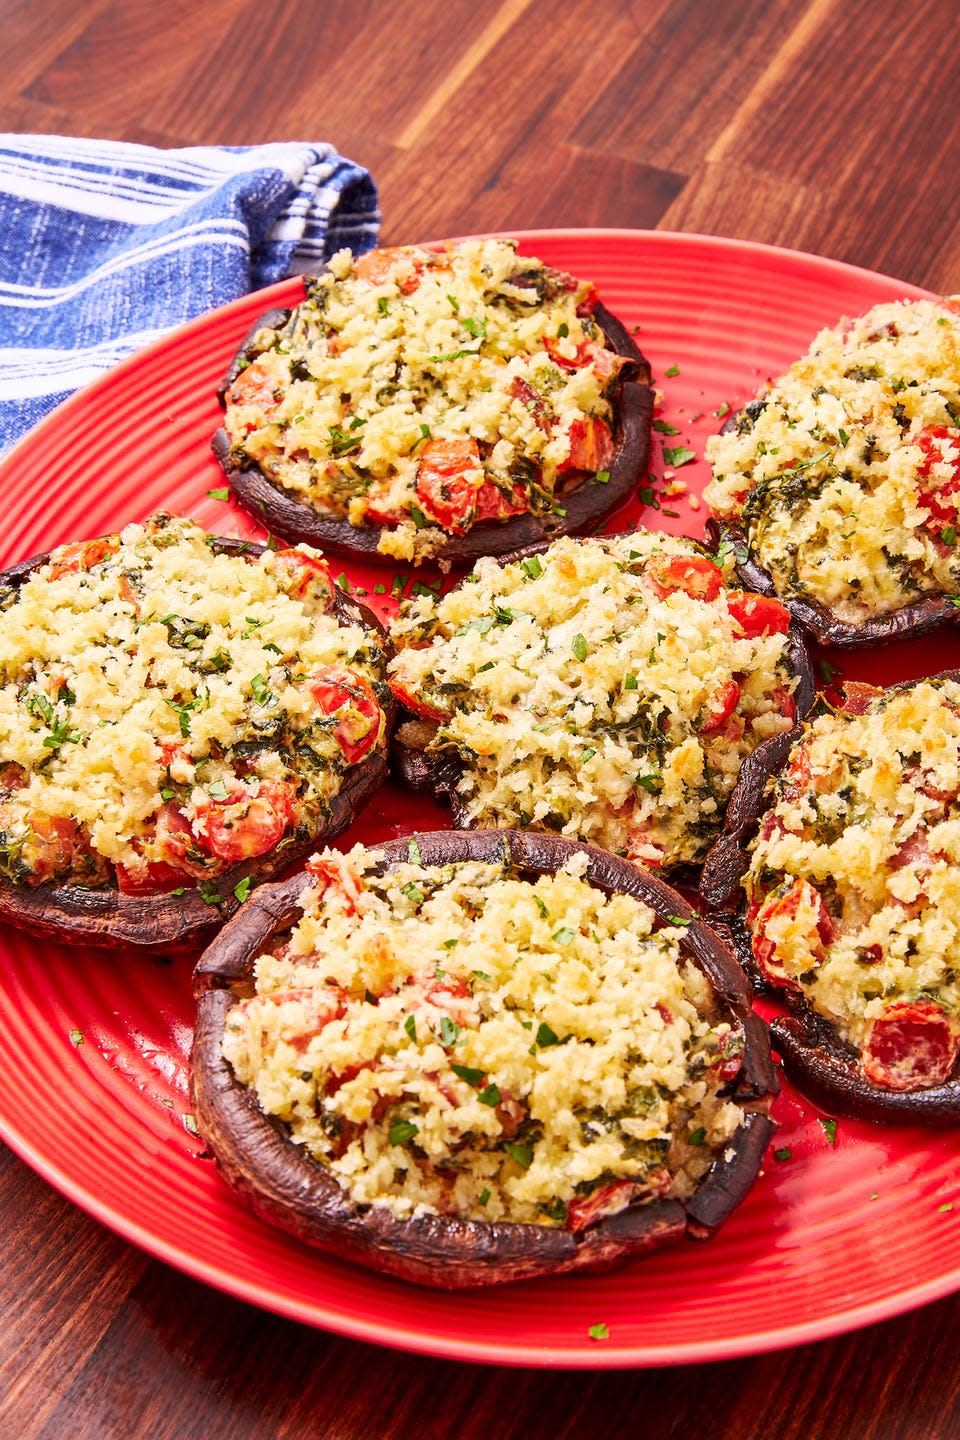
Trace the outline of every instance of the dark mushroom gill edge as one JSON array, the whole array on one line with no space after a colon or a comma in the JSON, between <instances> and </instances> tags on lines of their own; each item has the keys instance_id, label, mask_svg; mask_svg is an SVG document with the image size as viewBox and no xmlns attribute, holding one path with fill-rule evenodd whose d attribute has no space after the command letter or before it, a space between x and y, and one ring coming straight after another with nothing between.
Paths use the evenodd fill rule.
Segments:
<instances>
[{"instance_id":1,"label":"dark mushroom gill edge","mask_svg":"<svg viewBox=\"0 0 960 1440\"><path fill-rule=\"evenodd\" d=\"M666 1199L634 1207L598 1221L576 1235L564 1229L532 1224L486 1223L431 1214L400 1221L383 1207L363 1207L353 1202L331 1175L288 1139L281 1124L263 1114L251 1090L237 1082L220 1051L225 1018L258 953L298 917L303 875L261 888L207 948L194 973L197 1010L191 1069L192 1104L198 1127L224 1177L263 1219L341 1258L434 1288L455 1289L569 1272L602 1272L618 1268L672 1240L709 1237L745 1197L757 1174L775 1125L766 1112L778 1086L765 1028L752 1011L749 985L727 949L673 889L656 877L602 851L551 836L507 831L460 832L440 831L415 836L423 865L439 865L466 860L511 861L521 874L554 873L578 850L590 857L585 878L604 892L623 891L650 905L664 924L677 915L691 920L680 948L705 974L724 1011L742 1027L745 1041L743 1063L732 1098L746 1109L746 1119L688 1202ZM375 847L383 853L381 872L409 858L408 838Z\"/></svg>"},{"instance_id":2,"label":"dark mushroom gill edge","mask_svg":"<svg viewBox=\"0 0 960 1440\"><path fill-rule=\"evenodd\" d=\"M216 886L223 899L213 903L204 900L198 888L188 887L183 894L129 895L112 888L86 889L77 885L49 882L33 887L19 885L0 874L0 918L35 935L68 943L115 947L131 944L142 950L183 948L208 937L208 933L240 907L234 888L248 876L255 884L271 879L347 828L387 775L389 738L396 708L392 702L385 706L385 735L375 751L347 771L322 831L296 838L272 852L237 863L216 875ZM385 658L388 652L384 630L372 612L337 587L334 612L340 623L357 623L383 636ZM51 557L48 551L0 572L0 586L18 586ZM208 537L216 553L257 556L265 550L263 545L230 537Z\"/></svg>"},{"instance_id":3,"label":"dark mushroom gill edge","mask_svg":"<svg viewBox=\"0 0 960 1440\"><path fill-rule=\"evenodd\" d=\"M577 534L601 522L629 498L649 463L654 398L649 365L624 325L601 304L593 311L611 350L633 363L624 368L613 407L617 448L604 483L591 476L562 498L565 514L523 515L501 522L479 523L462 535L452 535L430 555L428 561L470 566L479 556L500 554L568 534ZM273 533L291 542L306 542L340 556L395 563L376 548L385 528L371 525L356 527L344 518L330 518L284 491L253 464L241 468L234 462L228 433L221 427L213 437L212 448L237 499ZM248 332L217 392L222 404L256 336L266 329L280 330L288 321L291 309L267 311Z\"/></svg>"},{"instance_id":4,"label":"dark mushroom gill edge","mask_svg":"<svg viewBox=\"0 0 960 1440\"><path fill-rule=\"evenodd\" d=\"M842 1038L832 1023L815 1012L802 995L774 990L765 983L755 965L740 881L749 864L748 848L767 808L770 784L785 766L797 731L776 739L781 746L761 758L759 750L745 764L728 810L724 831L705 859L699 892L711 925L728 943L757 988L784 1001L792 1013L772 1020L769 1028L775 1049L781 1056L787 1076L812 1101L835 1114L856 1119L946 1126L960 1123L960 1077L932 1087L910 1091L887 1091L868 1082L859 1065L859 1052ZM910 688L926 679L948 679L960 682L960 671L952 670L891 687L896 690Z\"/></svg>"}]
</instances>

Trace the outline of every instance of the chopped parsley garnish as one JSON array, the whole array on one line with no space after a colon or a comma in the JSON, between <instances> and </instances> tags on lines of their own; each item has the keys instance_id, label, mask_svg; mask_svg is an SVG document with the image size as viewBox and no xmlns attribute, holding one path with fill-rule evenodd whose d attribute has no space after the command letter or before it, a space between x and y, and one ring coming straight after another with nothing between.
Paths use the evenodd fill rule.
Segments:
<instances>
[{"instance_id":1,"label":"chopped parsley garnish","mask_svg":"<svg viewBox=\"0 0 960 1440\"><path fill-rule=\"evenodd\" d=\"M609 1330L607 1324L602 1321L589 1327L587 1332L590 1339L598 1341L609 1338Z\"/></svg>"},{"instance_id":2,"label":"chopped parsley garnish","mask_svg":"<svg viewBox=\"0 0 960 1440\"><path fill-rule=\"evenodd\" d=\"M689 1134L688 1141L690 1145L699 1147L704 1145L706 1138L706 1132L705 1127L700 1126Z\"/></svg>"},{"instance_id":3,"label":"chopped parsley garnish","mask_svg":"<svg viewBox=\"0 0 960 1440\"><path fill-rule=\"evenodd\" d=\"M665 463L671 467L678 468L696 459L696 453L684 446L665 447L663 452Z\"/></svg>"},{"instance_id":4,"label":"chopped parsley garnish","mask_svg":"<svg viewBox=\"0 0 960 1440\"><path fill-rule=\"evenodd\" d=\"M222 902L224 896L217 891L215 886L211 882L205 881L199 887L199 892L204 902L209 905L216 905Z\"/></svg>"},{"instance_id":5,"label":"chopped parsley garnish","mask_svg":"<svg viewBox=\"0 0 960 1440\"><path fill-rule=\"evenodd\" d=\"M624 676L623 684L625 690L635 690L639 687L636 675L632 672L627 671Z\"/></svg>"},{"instance_id":6,"label":"chopped parsley garnish","mask_svg":"<svg viewBox=\"0 0 960 1440\"><path fill-rule=\"evenodd\" d=\"M849 435L844 429L840 428L838 430L838 437L841 445L846 446L849 442Z\"/></svg>"},{"instance_id":7,"label":"chopped parsley garnish","mask_svg":"<svg viewBox=\"0 0 960 1440\"><path fill-rule=\"evenodd\" d=\"M263 674L258 674L252 677L250 684L251 691L258 704L263 705L269 704L273 697L269 689L266 678Z\"/></svg>"},{"instance_id":8,"label":"chopped parsley garnish","mask_svg":"<svg viewBox=\"0 0 960 1440\"><path fill-rule=\"evenodd\" d=\"M78 1029L75 1028L70 1030L69 1034L69 1038L72 1044L77 1047L84 1043L84 1034Z\"/></svg>"},{"instance_id":9,"label":"chopped parsley garnish","mask_svg":"<svg viewBox=\"0 0 960 1440\"><path fill-rule=\"evenodd\" d=\"M728 402L722 402L721 405L712 413L718 418L722 418L728 414L731 408Z\"/></svg>"},{"instance_id":10,"label":"chopped parsley garnish","mask_svg":"<svg viewBox=\"0 0 960 1440\"><path fill-rule=\"evenodd\" d=\"M573 654L578 661L582 662L586 659L588 648L586 638L578 632L573 639L571 647Z\"/></svg>"},{"instance_id":11,"label":"chopped parsley garnish","mask_svg":"<svg viewBox=\"0 0 960 1440\"><path fill-rule=\"evenodd\" d=\"M664 373L667 378L673 378L679 374L680 370L678 364L672 364Z\"/></svg>"},{"instance_id":12,"label":"chopped parsley garnish","mask_svg":"<svg viewBox=\"0 0 960 1440\"><path fill-rule=\"evenodd\" d=\"M409 882L401 887L401 892L416 904L422 904L425 898L424 893L414 882Z\"/></svg>"},{"instance_id":13,"label":"chopped parsley garnish","mask_svg":"<svg viewBox=\"0 0 960 1440\"><path fill-rule=\"evenodd\" d=\"M548 919L548 909L545 903L539 895L534 894L533 898L541 918Z\"/></svg>"},{"instance_id":14,"label":"chopped parsley garnish","mask_svg":"<svg viewBox=\"0 0 960 1440\"><path fill-rule=\"evenodd\" d=\"M426 517L421 509L416 504L411 503L409 507L409 511L412 518L417 529L422 529L426 527L428 523Z\"/></svg>"},{"instance_id":15,"label":"chopped parsley garnish","mask_svg":"<svg viewBox=\"0 0 960 1440\"><path fill-rule=\"evenodd\" d=\"M568 945L574 938L576 933L575 930L569 927L562 927L555 932L551 937L552 942L559 945Z\"/></svg>"},{"instance_id":16,"label":"chopped parsley garnish","mask_svg":"<svg viewBox=\"0 0 960 1440\"><path fill-rule=\"evenodd\" d=\"M651 794L659 794L662 789L663 783L662 775L658 773L651 773L646 775L638 775L635 779L635 783L645 789Z\"/></svg>"},{"instance_id":17,"label":"chopped parsley garnish","mask_svg":"<svg viewBox=\"0 0 960 1440\"><path fill-rule=\"evenodd\" d=\"M242 903L246 901L249 896L252 886L252 877L248 875L240 880L234 888L234 895L236 899Z\"/></svg>"},{"instance_id":18,"label":"chopped parsley garnish","mask_svg":"<svg viewBox=\"0 0 960 1440\"><path fill-rule=\"evenodd\" d=\"M485 1072L481 1069L453 1063L450 1068L455 1075L473 1088L479 1089L483 1081Z\"/></svg>"},{"instance_id":19,"label":"chopped parsley garnish","mask_svg":"<svg viewBox=\"0 0 960 1440\"><path fill-rule=\"evenodd\" d=\"M544 568L539 557L534 555L524 558L521 562L521 568L528 578L533 579L539 578L544 572Z\"/></svg>"},{"instance_id":20,"label":"chopped parsley garnish","mask_svg":"<svg viewBox=\"0 0 960 1440\"><path fill-rule=\"evenodd\" d=\"M218 801L225 801L228 797L227 787L222 779L217 779L208 785L207 789L210 797Z\"/></svg>"},{"instance_id":21,"label":"chopped parsley garnish","mask_svg":"<svg viewBox=\"0 0 960 1440\"><path fill-rule=\"evenodd\" d=\"M434 355L427 358L432 363L445 363L469 356L475 356L479 354L479 346L476 349L464 348L442 355Z\"/></svg>"},{"instance_id":22,"label":"chopped parsley garnish","mask_svg":"<svg viewBox=\"0 0 960 1440\"><path fill-rule=\"evenodd\" d=\"M946 1202L938 1206L938 1213L942 1213L952 1211L954 1207L952 1202Z\"/></svg>"},{"instance_id":23,"label":"chopped parsley garnish","mask_svg":"<svg viewBox=\"0 0 960 1440\"><path fill-rule=\"evenodd\" d=\"M609 482L610 476L610 472L607 470L598 470L595 475L595 480L599 483L605 484Z\"/></svg>"},{"instance_id":24,"label":"chopped parsley garnish","mask_svg":"<svg viewBox=\"0 0 960 1440\"><path fill-rule=\"evenodd\" d=\"M188 1112L183 1115L183 1123L188 1132L195 1136L199 1134L198 1128L193 1114Z\"/></svg>"},{"instance_id":25,"label":"chopped parsley garnish","mask_svg":"<svg viewBox=\"0 0 960 1440\"><path fill-rule=\"evenodd\" d=\"M951 546L955 546L957 542L957 531L956 527L951 526L942 528L940 532L940 537L944 544Z\"/></svg>"},{"instance_id":26,"label":"chopped parsley garnish","mask_svg":"<svg viewBox=\"0 0 960 1440\"><path fill-rule=\"evenodd\" d=\"M792 1151L790 1147L781 1147L774 1151L774 1158L779 1162L789 1161L792 1157Z\"/></svg>"},{"instance_id":27,"label":"chopped parsley garnish","mask_svg":"<svg viewBox=\"0 0 960 1440\"><path fill-rule=\"evenodd\" d=\"M496 1084L492 1083L482 1090L478 1090L477 1101L494 1109L500 1102L500 1092Z\"/></svg>"},{"instance_id":28,"label":"chopped parsley garnish","mask_svg":"<svg viewBox=\"0 0 960 1440\"><path fill-rule=\"evenodd\" d=\"M491 1192L488 1188L484 1188L480 1193L478 1197L478 1205L484 1207L487 1205L491 1197Z\"/></svg>"},{"instance_id":29,"label":"chopped parsley garnish","mask_svg":"<svg viewBox=\"0 0 960 1440\"><path fill-rule=\"evenodd\" d=\"M447 1016L441 1017L440 1033L441 1043L446 1049L454 1046L461 1032L460 1026Z\"/></svg>"},{"instance_id":30,"label":"chopped parsley garnish","mask_svg":"<svg viewBox=\"0 0 960 1440\"><path fill-rule=\"evenodd\" d=\"M379 296L377 302L379 312L384 315L388 315L390 307L388 297L384 296Z\"/></svg>"},{"instance_id":31,"label":"chopped parsley garnish","mask_svg":"<svg viewBox=\"0 0 960 1440\"><path fill-rule=\"evenodd\" d=\"M207 491L207 497L220 501L227 501L229 498L229 488L225 486L212 488Z\"/></svg>"},{"instance_id":32,"label":"chopped parsley garnish","mask_svg":"<svg viewBox=\"0 0 960 1440\"><path fill-rule=\"evenodd\" d=\"M667 421L660 419L655 419L652 423L653 429L658 432L665 435L672 436L679 434L679 429Z\"/></svg>"},{"instance_id":33,"label":"chopped parsley garnish","mask_svg":"<svg viewBox=\"0 0 960 1440\"><path fill-rule=\"evenodd\" d=\"M537 1032L536 1039L536 1043L539 1047L544 1048L557 1045L561 1043L556 1033L546 1021L540 1023Z\"/></svg>"},{"instance_id":34,"label":"chopped parsley garnish","mask_svg":"<svg viewBox=\"0 0 960 1440\"><path fill-rule=\"evenodd\" d=\"M414 1015L409 1015L404 1022L404 1029L409 1038L415 1042L417 1038L416 1025L416 1021Z\"/></svg>"},{"instance_id":35,"label":"chopped parsley garnish","mask_svg":"<svg viewBox=\"0 0 960 1440\"><path fill-rule=\"evenodd\" d=\"M837 1123L836 1119L818 1117L825 1136L831 1146L836 1146Z\"/></svg>"},{"instance_id":36,"label":"chopped parsley garnish","mask_svg":"<svg viewBox=\"0 0 960 1440\"><path fill-rule=\"evenodd\" d=\"M406 1143L418 1134L418 1127L415 1122L405 1119L399 1119L392 1122L389 1129L389 1140L391 1145L402 1145Z\"/></svg>"},{"instance_id":37,"label":"chopped parsley garnish","mask_svg":"<svg viewBox=\"0 0 960 1440\"><path fill-rule=\"evenodd\" d=\"M421 863L421 854L417 840L410 837L408 841L408 856L410 863L418 865Z\"/></svg>"},{"instance_id":38,"label":"chopped parsley garnish","mask_svg":"<svg viewBox=\"0 0 960 1440\"><path fill-rule=\"evenodd\" d=\"M527 1170L532 1163L533 1155L532 1147L526 1144L518 1143L505 1143L503 1149L522 1169Z\"/></svg>"}]
</instances>

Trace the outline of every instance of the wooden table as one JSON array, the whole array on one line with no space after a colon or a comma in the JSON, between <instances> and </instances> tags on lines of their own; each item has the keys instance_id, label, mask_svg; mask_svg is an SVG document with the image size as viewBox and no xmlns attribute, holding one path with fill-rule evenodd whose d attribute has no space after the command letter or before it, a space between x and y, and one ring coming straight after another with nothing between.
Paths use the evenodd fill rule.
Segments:
<instances>
[{"instance_id":1,"label":"wooden table","mask_svg":"<svg viewBox=\"0 0 960 1440\"><path fill-rule=\"evenodd\" d=\"M633 0L415 0L414 4L196 0L0 0L3 47L0 118L4 129L113 137L161 145L326 138L372 171L380 186L385 243L491 229L602 226L690 230L781 244L857 263L936 290L960 290L960 73L953 0ZM493 1369L375 1349L261 1313L151 1260L75 1209L9 1152L0 1155L1 1440L108 1440L320 1436L339 1440L604 1436L842 1437L853 1440L960 1436L960 1393L953 1326L960 1325L960 1296L842 1338L751 1359L656 1371L592 1372Z\"/></svg>"}]
</instances>

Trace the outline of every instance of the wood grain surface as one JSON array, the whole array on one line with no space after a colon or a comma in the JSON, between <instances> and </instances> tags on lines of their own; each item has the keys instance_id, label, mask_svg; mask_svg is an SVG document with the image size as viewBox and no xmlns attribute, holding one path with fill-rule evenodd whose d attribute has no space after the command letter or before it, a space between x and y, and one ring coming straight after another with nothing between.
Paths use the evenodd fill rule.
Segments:
<instances>
[{"instance_id":1,"label":"wood grain surface","mask_svg":"<svg viewBox=\"0 0 960 1440\"><path fill-rule=\"evenodd\" d=\"M815 251L942 291L960 291L960 52L952 0L530 0L312 0L203 0L0 0L0 125L5 130L111 137L165 146L323 138L371 170L380 188L386 244L492 229L582 226L661 228L734 236ZM156 1263L75 1209L9 1152L0 1153L0 1440L168 1440L321 1437L325 1440L547 1440L600 1436L884 1440L960 1437L960 1378L953 1327L960 1326L960 1296L830 1342L723 1364L605 1373L498 1369L416 1357L344 1340L262 1313Z\"/></svg>"}]
</instances>

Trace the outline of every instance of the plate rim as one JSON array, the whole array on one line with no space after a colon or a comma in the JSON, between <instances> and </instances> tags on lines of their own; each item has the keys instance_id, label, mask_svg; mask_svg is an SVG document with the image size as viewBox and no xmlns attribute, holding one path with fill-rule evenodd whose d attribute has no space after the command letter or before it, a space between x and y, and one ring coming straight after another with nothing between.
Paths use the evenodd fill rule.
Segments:
<instances>
[{"instance_id":1,"label":"plate rim","mask_svg":"<svg viewBox=\"0 0 960 1440\"><path fill-rule=\"evenodd\" d=\"M394 1316L389 1322L321 1310L257 1281L229 1273L195 1253L187 1253L90 1191L85 1184L31 1145L30 1138L0 1112L0 1137L37 1175L92 1218L154 1258L229 1295L281 1316L349 1338L421 1355L492 1365L598 1369L668 1366L738 1358L821 1341L901 1314L960 1290L960 1265L920 1284L817 1317L716 1340L704 1338L665 1345L617 1345L615 1341L527 1346L434 1333L422 1325L404 1328ZM763 257L823 278L902 286L905 298L937 298L936 293L902 279L831 257L763 242L693 232L619 227L560 227L482 232L518 240L524 246L538 242L595 240L698 248L723 254ZM104 390L173 346L180 346L261 300L263 310L294 297L304 277L295 275L206 311L132 353L62 401L0 457L0 485L17 469L23 449L45 443L50 432L57 432Z\"/></svg>"}]
</instances>

